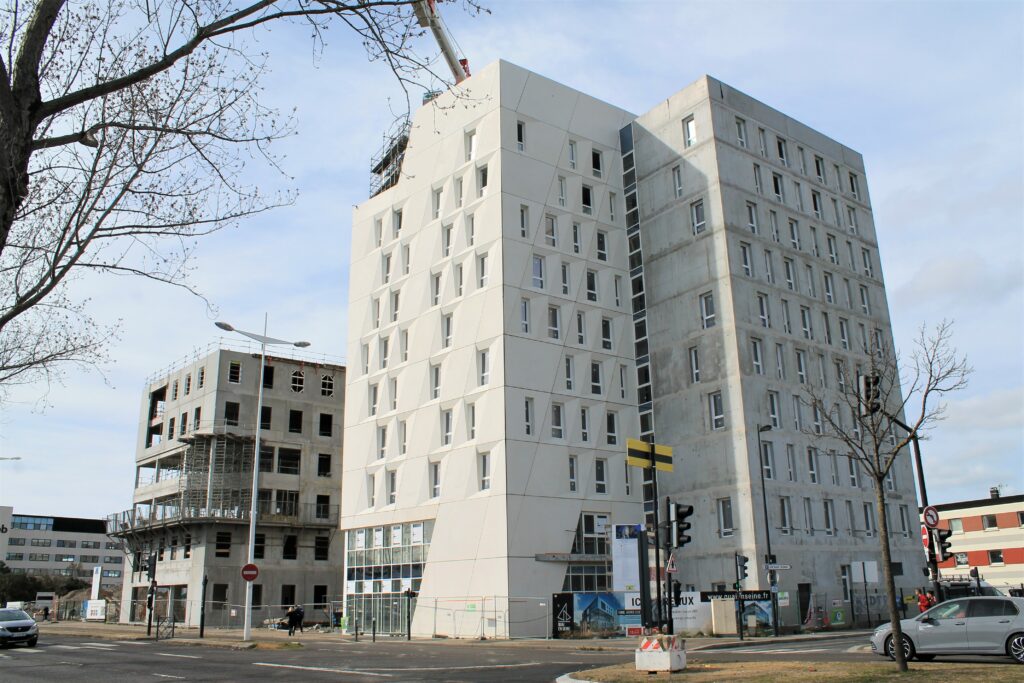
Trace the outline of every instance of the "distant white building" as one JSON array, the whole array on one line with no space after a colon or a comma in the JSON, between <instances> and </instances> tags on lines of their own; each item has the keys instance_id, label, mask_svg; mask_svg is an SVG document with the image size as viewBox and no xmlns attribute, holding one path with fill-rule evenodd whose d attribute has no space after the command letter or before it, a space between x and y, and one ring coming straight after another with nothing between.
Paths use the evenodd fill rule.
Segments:
<instances>
[{"instance_id":1,"label":"distant white building","mask_svg":"<svg viewBox=\"0 0 1024 683\"><path fill-rule=\"evenodd\" d=\"M3 562L12 572L40 576L56 576L72 578L91 583L94 567L101 567L100 589L116 592L120 591L125 565L125 557L120 544L107 536L104 520L84 518L16 514L11 506L0 506L0 543L4 548Z\"/></svg>"},{"instance_id":2,"label":"distant white building","mask_svg":"<svg viewBox=\"0 0 1024 683\"><path fill-rule=\"evenodd\" d=\"M849 599L851 562L879 559L870 485L843 456L804 434L814 417L794 401L808 381L835 387L836 362L854 365L876 344L891 350L890 324L860 155L707 76L639 117L503 61L496 62L469 79L460 98L448 92L417 112L407 136L399 135L374 168L378 193L354 212L349 312L349 372L341 526L346 535L345 570L347 615L385 631L403 631L407 606L412 604L415 634L498 637L545 634L552 592L611 590L610 524L641 522L645 489L639 469L625 467L625 439L643 436L676 448L675 472L661 478L661 494L695 506L693 543L678 553L681 582L697 590L717 589L734 581L733 553L743 552L759 570L764 546L756 424L770 425L764 462L774 554L794 568L781 577L781 589L794 596L782 619L795 624L810 603ZM899 462L890 493L896 553L909 589L923 563L911 514L916 504L909 462ZM746 588L768 588L764 571L752 572ZM401 593L419 591L412 603Z\"/></svg>"},{"instance_id":3,"label":"distant white building","mask_svg":"<svg viewBox=\"0 0 1024 683\"><path fill-rule=\"evenodd\" d=\"M207 577L207 625L241 625L246 586L240 575L248 551L254 441L260 371L259 354L217 348L208 354L185 361L149 380L143 397L132 508L107 519L109 533L124 541L131 560L124 584L122 622L145 620L149 558L156 556L157 615L197 626L203 577ZM255 560L260 572L253 586L254 624L284 615L284 608L298 602L306 605L307 619L326 621L331 602L340 600L340 540L337 536L345 373L344 366L268 355L264 373Z\"/></svg>"}]
</instances>

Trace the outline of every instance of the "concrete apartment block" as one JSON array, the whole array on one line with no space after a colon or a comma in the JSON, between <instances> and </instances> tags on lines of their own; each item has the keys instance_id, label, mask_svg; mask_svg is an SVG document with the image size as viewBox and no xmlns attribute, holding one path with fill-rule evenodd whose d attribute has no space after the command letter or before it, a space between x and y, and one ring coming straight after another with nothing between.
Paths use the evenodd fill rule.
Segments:
<instances>
[{"instance_id":1,"label":"concrete apartment block","mask_svg":"<svg viewBox=\"0 0 1024 683\"><path fill-rule=\"evenodd\" d=\"M260 371L259 354L218 348L208 354L188 360L150 379L143 395L132 508L107 518L109 533L125 542L131 561L124 584L122 622L145 620L148 558L156 556L157 616L197 625L203 577L207 576L207 624L240 626L246 589L239 571L247 560L255 430ZM254 583L254 624L283 615L282 607L303 602L309 620L326 620L330 602L340 600L341 590L337 569L341 562L340 540L337 534L342 443L345 367L333 364L268 355L265 369L261 435L256 561L261 573Z\"/></svg>"},{"instance_id":2,"label":"concrete apartment block","mask_svg":"<svg viewBox=\"0 0 1024 683\"><path fill-rule=\"evenodd\" d=\"M695 506L693 543L677 553L679 581L692 590L718 590L734 581L733 554L743 552L758 569L744 587L767 589L756 425L770 423L767 492L773 552L793 568L780 576L780 589L791 596L782 623L799 624L809 607L854 601L852 564L880 559L870 486L840 452L804 433L813 422L807 407L798 427L792 408L806 382L835 383L834 361L857 364L876 343L891 351L891 333L863 164L858 154L707 76L638 117L513 65L498 61L417 112L407 135L398 135L374 167L376 194L354 211L349 316L349 378L341 526L345 534L346 607L349 621L401 633L410 607L414 634L503 637L547 634L551 592L610 590L610 524L643 521L644 476L625 464L625 438L644 436L676 448L675 472L660 476L660 494ZM923 559L910 521L916 502L909 461L898 462L889 493L899 585L909 590L921 582Z\"/></svg>"}]
</instances>

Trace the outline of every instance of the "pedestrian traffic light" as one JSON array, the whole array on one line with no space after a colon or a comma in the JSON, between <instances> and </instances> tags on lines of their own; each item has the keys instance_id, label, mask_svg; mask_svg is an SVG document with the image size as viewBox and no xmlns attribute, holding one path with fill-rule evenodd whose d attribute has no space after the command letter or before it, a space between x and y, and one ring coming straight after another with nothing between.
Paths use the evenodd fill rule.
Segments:
<instances>
[{"instance_id":1,"label":"pedestrian traffic light","mask_svg":"<svg viewBox=\"0 0 1024 683\"><path fill-rule=\"evenodd\" d=\"M693 526L686 519L693 514L694 510L693 505L674 504L670 504L669 509L669 529L671 548L680 548L691 542L691 537L685 533Z\"/></svg>"},{"instance_id":2,"label":"pedestrian traffic light","mask_svg":"<svg viewBox=\"0 0 1024 683\"><path fill-rule=\"evenodd\" d=\"M737 579L739 583L748 577L748 570L747 566L749 558L745 556L736 554L735 558L737 571Z\"/></svg>"},{"instance_id":3,"label":"pedestrian traffic light","mask_svg":"<svg viewBox=\"0 0 1024 683\"><path fill-rule=\"evenodd\" d=\"M952 530L948 529L935 529L936 560L940 563L950 556L951 545L949 538L952 534Z\"/></svg>"},{"instance_id":4,"label":"pedestrian traffic light","mask_svg":"<svg viewBox=\"0 0 1024 683\"><path fill-rule=\"evenodd\" d=\"M880 376L876 375L862 375L859 379L859 387L860 411L862 416L874 414L881 410Z\"/></svg>"}]
</instances>

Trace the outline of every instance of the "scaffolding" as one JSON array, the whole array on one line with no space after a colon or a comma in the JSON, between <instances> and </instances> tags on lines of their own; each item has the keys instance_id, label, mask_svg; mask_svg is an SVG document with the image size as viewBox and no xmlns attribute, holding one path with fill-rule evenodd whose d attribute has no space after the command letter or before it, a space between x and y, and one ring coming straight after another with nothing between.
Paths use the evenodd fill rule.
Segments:
<instances>
[{"instance_id":1,"label":"scaffolding","mask_svg":"<svg viewBox=\"0 0 1024 683\"><path fill-rule=\"evenodd\" d=\"M402 166L409 139L410 122L408 118L403 117L394 122L391 128L384 136L384 142L381 148L371 161L370 197L374 196L396 185L400 179Z\"/></svg>"},{"instance_id":2,"label":"scaffolding","mask_svg":"<svg viewBox=\"0 0 1024 683\"><path fill-rule=\"evenodd\" d=\"M254 449L254 439L231 434L196 435L187 446L183 455L182 472L179 482L180 506L184 517L191 518L247 519L251 505L251 495Z\"/></svg>"}]
</instances>

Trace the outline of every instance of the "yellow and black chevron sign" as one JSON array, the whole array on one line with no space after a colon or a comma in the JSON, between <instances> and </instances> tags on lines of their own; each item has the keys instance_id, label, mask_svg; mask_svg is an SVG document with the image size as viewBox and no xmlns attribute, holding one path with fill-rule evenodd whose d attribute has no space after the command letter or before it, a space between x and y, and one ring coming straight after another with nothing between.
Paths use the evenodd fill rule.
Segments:
<instances>
[{"instance_id":1,"label":"yellow and black chevron sign","mask_svg":"<svg viewBox=\"0 0 1024 683\"><path fill-rule=\"evenodd\" d=\"M627 464L634 466L644 468L652 467L650 450L651 444L637 439L627 439ZM670 446L654 444L654 459L653 466L659 470L669 472L674 471L672 462L673 450Z\"/></svg>"}]
</instances>

